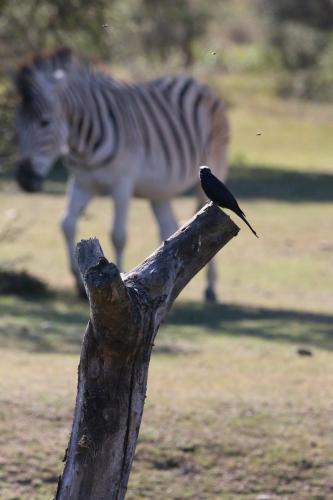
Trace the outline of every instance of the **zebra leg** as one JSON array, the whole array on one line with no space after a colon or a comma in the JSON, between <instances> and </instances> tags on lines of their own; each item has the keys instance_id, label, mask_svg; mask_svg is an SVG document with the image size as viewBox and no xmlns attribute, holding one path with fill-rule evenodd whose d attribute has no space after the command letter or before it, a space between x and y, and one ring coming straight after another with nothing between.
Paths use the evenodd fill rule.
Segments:
<instances>
[{"instance_id":1,"label":"zebra leg","mask_svg":"<svg viewBox=\"0 0 333 500\"><path fill-rule=\"evenodd\" d=\"M206 276L207 282L206 288L204 292L204 297L206 302L216 303L217 301L216 289L217 275L216 264L215 259L211 259L207 266L207 272ZM195 188L195 192L198 200L197 205L197 210L200 210L207 200L206 196L202 190L201 186L199 183Z\"/></svg>"},{"instance_id":2,"label":"zebra leg","mask_svg":"<svg viewBox=\"0 0 333 500\"><path fill-rule=\"evenodd\" d=\"M206 301L206 302L217 303L216 286L217 278L216 263L214 259L213 259L208 263L207 268L207 286L204 293L204 297Z\"/></svg>"},{"instance_id":3,"label":"zebra leg","mask_svg":"<svg viewBox=\"0 0 333 500\"><path fill-rule=\"evenodd\" d=\"M178 229L178 224L174 215L170 201L171 200L165 200L163 201L151 201L151 206L154 214L159 226L160 237L161 241L164 241Z\"/></svg>"},{"instance_id":4,"label":"zebra leg","mask_svg":"<svg viewBox=\"0 0 333 500\"><path fill-rule=\"evenodd\" d=\"M86 293L84 287L77 265L75 253L75 238L77 221L80 216L92 197L92 192L85 190L79 186L75 177L71 177L68 184L68 203L64 214L61 220L61 226L65 240L70 268L75 280L79 296L82 297L86 297Z\"/></svg>"},{"instance_id":5,"label":"zebra leg","mask_svg":"<svg viewBox=\"0 0 333 500\"><path fill-rule=\"evenodd\" d=\"M123 269L123 257L127 234L126 228L129 205L133 192L133 184L131 179L127 178L123 178L117 180L113 185L112 193L114 205L114 216L113 225L111 233L111 239L115 250L116 264L121 272Z\"/></svg>"}]
</instances>

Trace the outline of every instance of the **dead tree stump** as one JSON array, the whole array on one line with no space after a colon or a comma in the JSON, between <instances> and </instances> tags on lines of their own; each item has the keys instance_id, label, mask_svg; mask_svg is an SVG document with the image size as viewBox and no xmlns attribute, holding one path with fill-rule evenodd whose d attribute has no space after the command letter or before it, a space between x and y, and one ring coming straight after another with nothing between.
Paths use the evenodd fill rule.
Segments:
<instances>
[{"instance_id":1,"label":"dead tree stump","mask_svg":"<svg viewBox=\"0 0 333 500\"><path fill-rule=\"evenodd\" d=\"M97 239L84 240L79 243L77 249L79 267L84 281L90 304L90 318L84 337L78 373L77 395L70 440L66 454L63 474L59 479L56 500L122 500L125 496L145 401L148 369L154 339L160 325L177 296L186 285L230 239L237 235L239 229L227 215L216 206L209 203L188 222L166 241L148 258L129 273L121 275L115 265L107 261Z\"/></svg>"}]
</instances>

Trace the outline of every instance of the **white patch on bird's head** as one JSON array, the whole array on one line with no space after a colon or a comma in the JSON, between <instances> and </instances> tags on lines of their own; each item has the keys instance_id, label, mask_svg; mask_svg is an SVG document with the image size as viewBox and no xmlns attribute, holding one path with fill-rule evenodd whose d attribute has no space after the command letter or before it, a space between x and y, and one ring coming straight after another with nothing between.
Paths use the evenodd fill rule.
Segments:
<instances>
[{"instance_id":1,"label":"white patch on bird's head","mask_svg":"<svg viewBox=\"0 0 333 500\"><path fill-rule=\"evenodd\" d=\"M203 171L207 171L211 172L211 169L207 166L201 166L200 168L200 172Z\"/></svg>"}]
</instances>

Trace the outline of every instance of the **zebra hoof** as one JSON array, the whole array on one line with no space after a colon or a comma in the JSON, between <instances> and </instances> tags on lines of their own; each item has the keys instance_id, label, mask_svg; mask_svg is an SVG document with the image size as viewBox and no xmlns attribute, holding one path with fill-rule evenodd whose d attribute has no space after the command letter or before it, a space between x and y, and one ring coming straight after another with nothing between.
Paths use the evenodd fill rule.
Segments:
<instances>
[{"instance_id":1,"label":"zebra hoof","mask_svg":"<svg viewBox=\"0 0 333 500\"><path fill-rule=\"evenodd\" d=\"M217 297L213 289L211 288L207 288L205 291L204 297L206 302L209 303L217 303Z\"/></svg>"}]
</instances>

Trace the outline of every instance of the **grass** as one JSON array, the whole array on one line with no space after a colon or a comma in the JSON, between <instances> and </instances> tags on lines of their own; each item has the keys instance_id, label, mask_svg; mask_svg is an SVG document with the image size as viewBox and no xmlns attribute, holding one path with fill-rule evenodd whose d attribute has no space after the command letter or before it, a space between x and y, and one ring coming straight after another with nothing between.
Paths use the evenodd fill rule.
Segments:
<instances>
[{"instance_id":1,"label":"grass","mask_svg":"<svg viewBox=\"0 0 333 500\"><path fill-rule=\"evenodd\" d=\"M332 164L333 144L331 140L333 129L333 107L324 103L302 102L292 99L283 100L275 97L274 93L279 76L270 73L266 76L235 74L213 78L214 87L221 88L230 106L231 128L233 132L232 137L231 157L235 160L241 159L245 163L299 172L307 171L311 174L319 172L332 173Z\"/></svg>"},{"instance_id":2,"label":"grass","mask_svg":"<svg viewBox=\"0 0 333 500\"><path fill-rule=\"evenodd\" d=\"M232 75L224 79L233 127L231 186L261 238L257 241L240 221L241 233L218 256L220 304L207 306L201 300L204 283L204 272L195 278L183 292L159 333L150 368L148 393L138 447L129 485L128 499L257 499L264 498L327 499L333 496L331 393L333 378L332 249L333 209L332 202L332 107L281 101L272 96L273 80L244 80ZM63 184L57 176L47 183L47 191L37 196L21 194L10 180L4 179L1 185L0 215L5 225L9 219L17 228L15 242L1 242L1 262L12 262L45 280L54 292L54 296L32 300L8 295L0 297L0 498L11 500L51 498L60 472L71 424L80 346L88 316L87 304L76 299L67 267L65 250L57 222L64 205ZM157 231L147 203L135 200L130 214L129 243L126 254L127 269L133 267L156 247ZM79 237L98 236L108 258L112 257L107 236L111 220L110 200L103 198L93 201L80 225ZM193 212L194 204L190 196L175 200L175 209L180 220L186 220ZM313 356L299 356L299 346L308 349ZM142 221L146 231L142 237Z\"/></svg>"}]
</instances>

